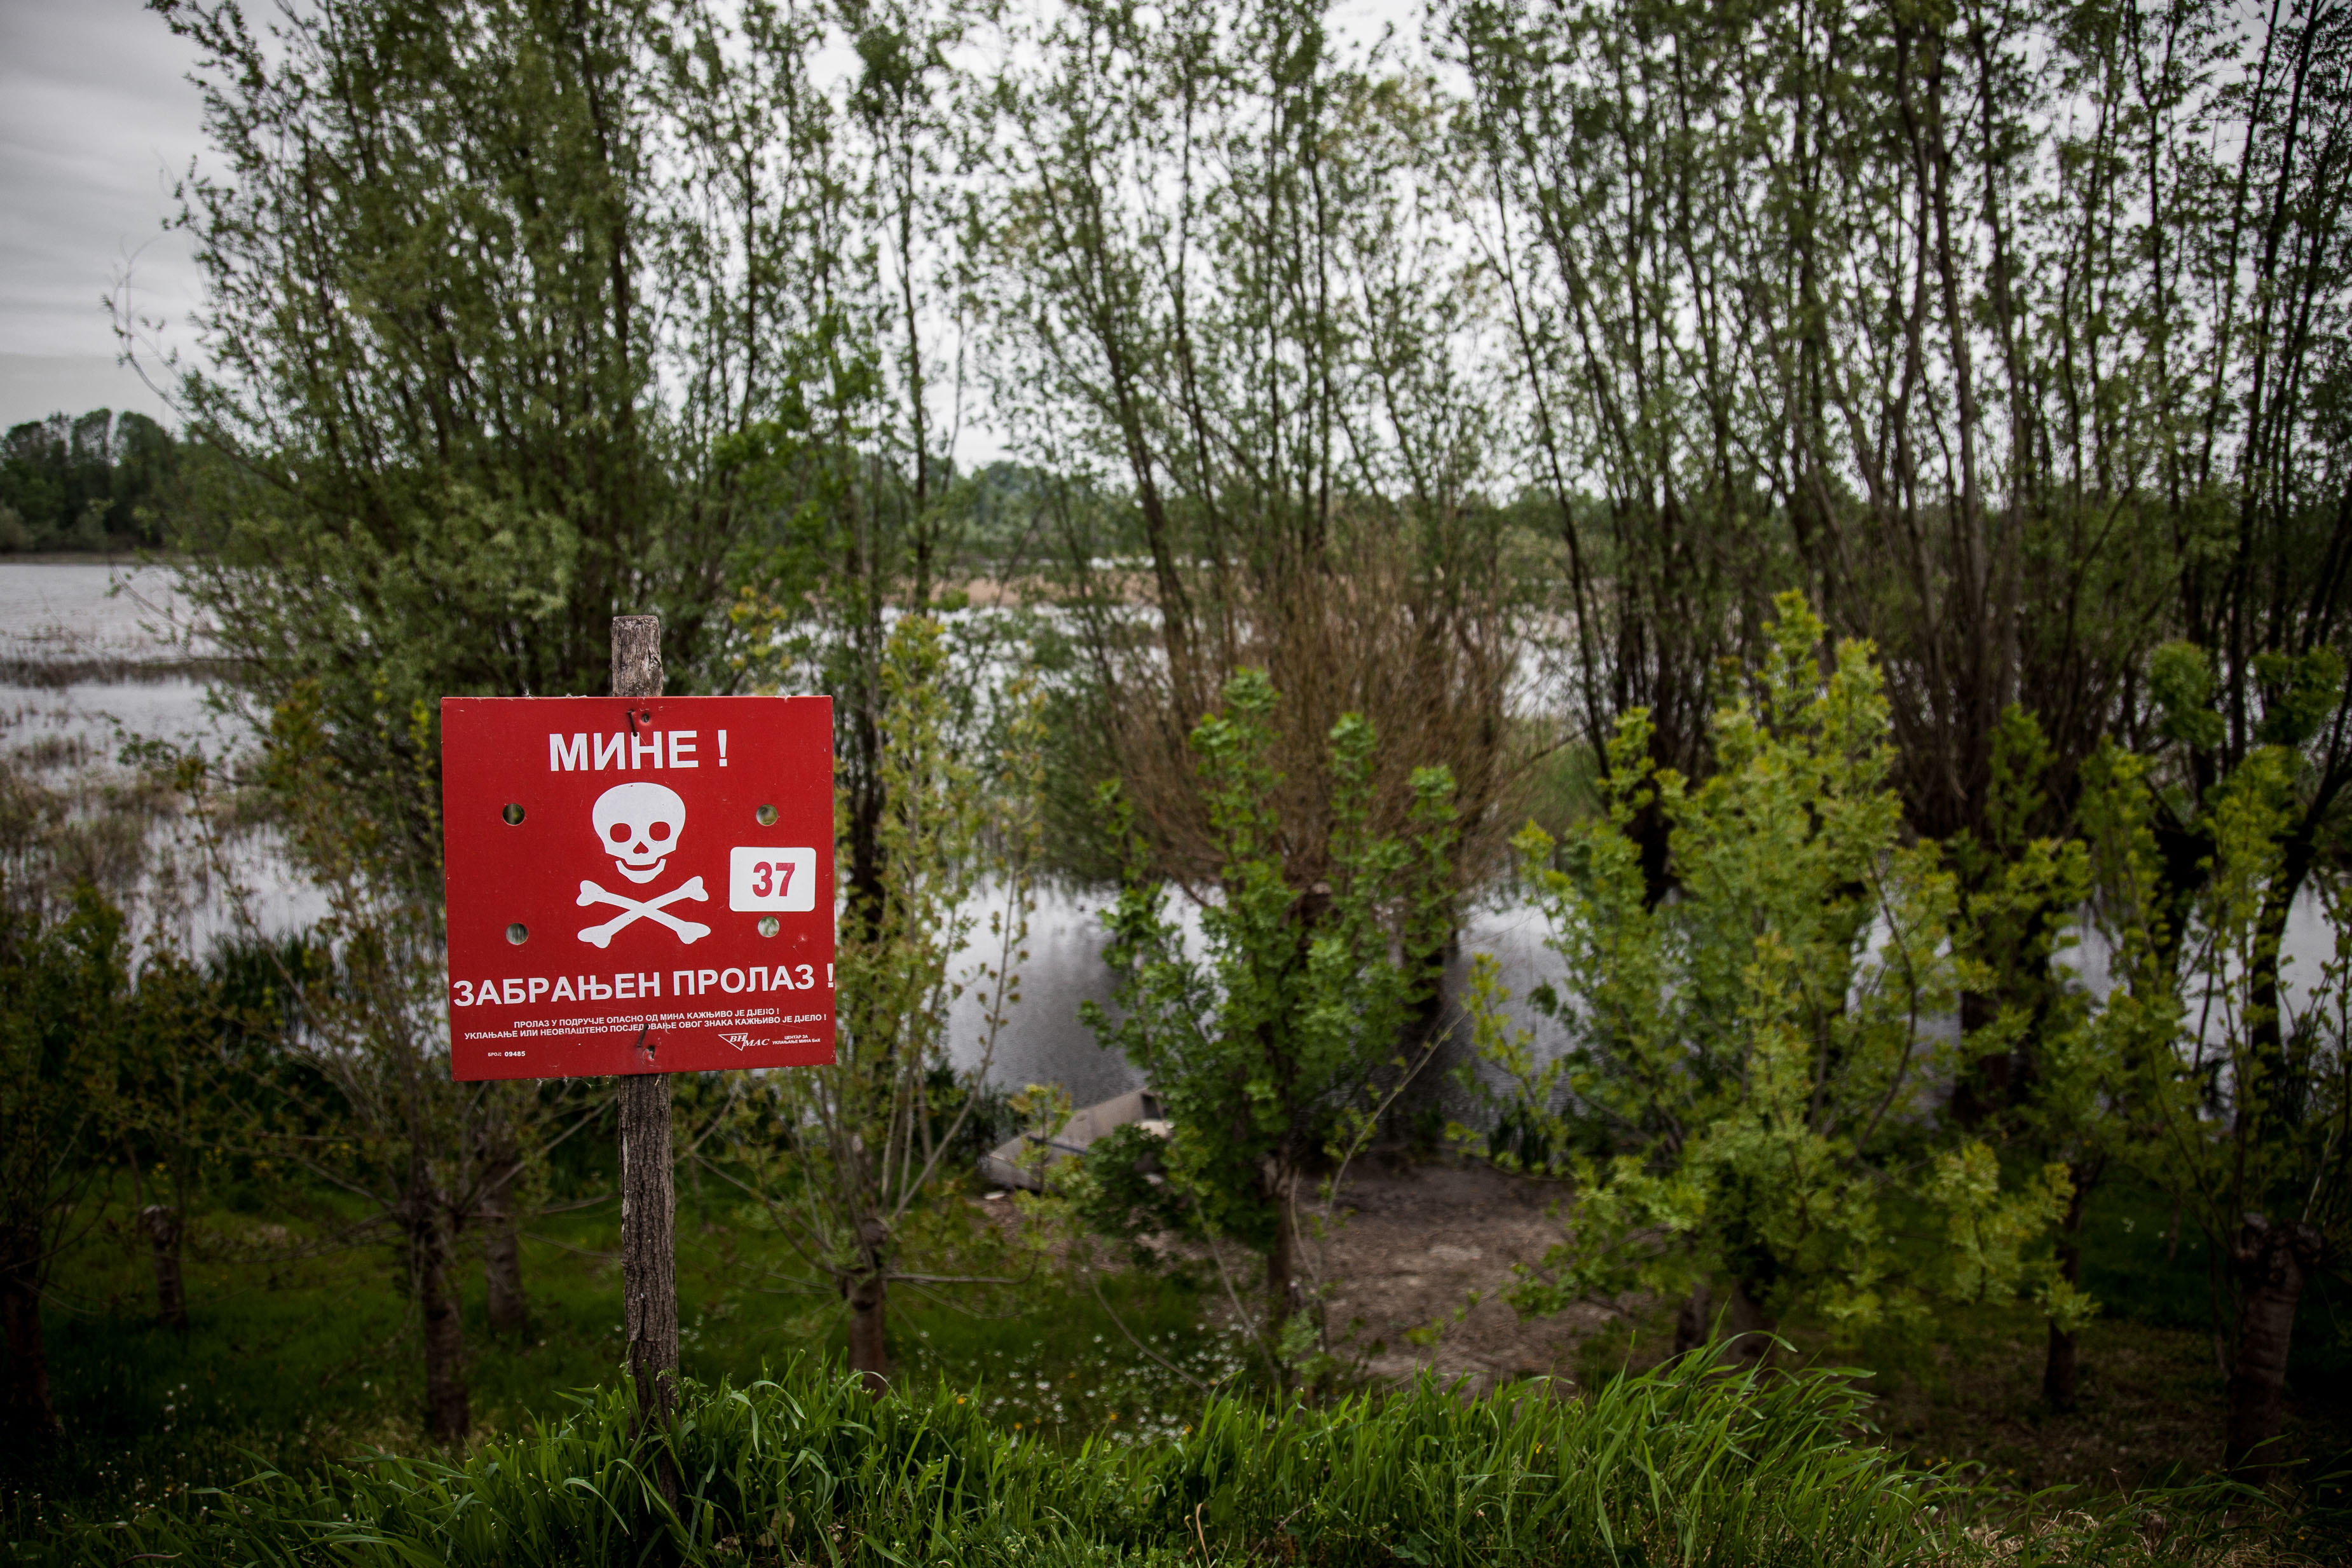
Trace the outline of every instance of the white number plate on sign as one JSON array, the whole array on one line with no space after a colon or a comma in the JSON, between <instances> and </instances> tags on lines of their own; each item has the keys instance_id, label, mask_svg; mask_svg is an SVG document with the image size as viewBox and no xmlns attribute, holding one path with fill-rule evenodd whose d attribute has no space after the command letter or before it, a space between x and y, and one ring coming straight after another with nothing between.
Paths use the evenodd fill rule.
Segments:
<instances>
[{"instance_id":1,"label":"white number plate on sign","mask_svg":"<svg viewBox=\"0 0 2352 1568\"><path fill-rule=\"evenodd\" d=\"M815 851L812 848L763 848L737 846L730 851L730 910L737 911L813 912L815 896Z\"/></svg>"}]
</instances>

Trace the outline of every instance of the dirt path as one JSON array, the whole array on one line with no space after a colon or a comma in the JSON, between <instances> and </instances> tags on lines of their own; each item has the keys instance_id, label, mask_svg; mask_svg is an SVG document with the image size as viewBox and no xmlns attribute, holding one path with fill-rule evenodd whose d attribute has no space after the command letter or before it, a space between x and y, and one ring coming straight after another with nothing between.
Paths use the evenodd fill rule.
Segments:
<instances>
[{"instance_id":1,"label":"dirt path","mask_svg":"<svg viewBox=\"0 0 2352 1568\"><path fill-rule=\"evenodd\" d=\"M1536 1265L1560 1234L1540 1189L1484 1168L1426 1165L1352 1171L1340 1196L1346 1219L1322 1245L1321 1275L1330 1288L1329 1318L1335 1339L1352 1332L1354 1349L1369 1353L1365 1370L1381 1378L1403 1378L1426 1369L1483 1386L1506 1378L1540 1374L1573 1376L1579 1343L1619 1313L1608 1305L1580 1306L1546 1318L1522 1319L1501 1297L1516 1264ZM1433 1343L1413 1344L1407 1334L1444 1323ZM1475 1291L1481 1299L1457 1322L1452 1321Z\"/></svg>"}]
</instances>

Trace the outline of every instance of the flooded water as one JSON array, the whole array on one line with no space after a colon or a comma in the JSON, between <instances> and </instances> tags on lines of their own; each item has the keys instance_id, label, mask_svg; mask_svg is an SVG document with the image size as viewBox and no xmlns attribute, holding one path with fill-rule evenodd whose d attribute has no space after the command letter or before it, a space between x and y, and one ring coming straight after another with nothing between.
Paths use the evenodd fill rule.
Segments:
<instances>
[{"instance_id":1,"label":"flooded water","mask_svg":"<svg viewBox=\"0 0 2352 1568\"><path fill-rule=\"evenodd\" d=\"M53 789L77 778L106 784L124 781L123 751L133 743L153 740L220 757L241 750L251 738L247 726L215 708L203 671L215 647L190 625L190 610L169 567L0 561L0 744ZM149 834L146 868L130 899L134 940L143 940L163 921L184 944L201 952L237 926L218 869L182 823L165 812ZM266 837L247 837L227 852L227 878L253 891L252 915L264 931L274 935L306 926L323 914L323 900L294 874Z\"/></svg>"},{"instance_id":2,"label":"flooded water","mask_svg":"<svg viewBox=\"0 0 2352 1568\"><path fill-rule=\"evenodd\" d=\"M169 568L0 562L0 746L16 752L83 758L102 769L132 740L159 739L222 755L244 747L250 733L211 704L201 661L214 650L190 619ZM984 1002L971 990L951 1008L950 1049L956 1064L970 1070L986 1060L989 1081L1014 1088L1032 1082L1059 1082L1083 1105L1141 1086L1141 1075L1121 1057L1102 1049L1078 1015L1083 1002L1110 1003L1100 891L1056 887L1040 894L1020 971L1022 997L987 1050ZM1492 901L1472 911L1450 980L1458 991L1473 953L1493 954L1507 988L1517 998L1556 971L1540 915L1525 905ZM272 932L299 928L322 914L323 902L263 840L241 845L236 876L253 890L259 923ZM2316 899L2307 896L2295 908L2287 938L2290 996L2300 1001L2333 948L2333 936ZM200 947L232 926L216 889L201 889L186 928ZM2106 987L2105 956L2093 944L2078 954L2077 970L2095 991ZM1539 1052L1557 1049L1556 1033L1521 1003L1513 1004L1519 1021L1536 1029ZM993 957L976 944L957 963L960 976ZM984 936L993 902L984 896L973 908L975 932ZM1460 1052L1441 1052L1439 1071Z\"/></svg>"},{"instance_id":3,"label":"flooded water","mask_svg":"<svg viewBox=\"0 0 2352 1568\"><path fill-rule=\"evenodd\" d=\"M200 669L215 648L195 626L170 568L0 561L0 747L23 755L81 759L79 766L106 770L133 740L161 740L226 756L250 743L248 727L216 710ZM1078 1019L1082 1001L1109 1001L1098 900L1068 890L1041 896L1020 972L1022 998L998 1032L988 1075L996 1083L1060 1082L1080 1104L1108 1097L1139 1085L1141 1076L1119 1056L1102 1050ZM321 897L264 841L241 845L234 875L252 890L259 923L271 933L300 928L324 913ZM960 1067L977 1066L983 1055L982 1003L971 993L952 1009L951 1052ZM216 887L204 887L185 919L185 935L199 950L235 926ZM188 857L164 829L154 846L160 857ZM961 973L982 957L976 946L957 965ZM984 934L989 904L974 908L976 928ZM70 761L43 770L52 785Z\"/></svg>"},{"instance_id":4,"label":"flooded water","mask_svg":"<svg viewBox=\"0 0 2352 1568\"><path fill-rule=\"evenodd\" d=\"M999 1033L988 1080L1014 1089L1032 1082L1060 1082L1078 1105L1090 1104L1145 1085L1144 1076L1120 1055L1103 1049L1080 1019L1081 1004L1112 1005L1112 983L1103 957L1107 936L1101 917L1108 900L1103 894L1056 888L1040 895L1026 946L1031 960L1021 967L1023 1000ZM1496 958L1505 986L1518 998L1550 973L1542 922L1536 911L1523 906L1475 910L1465 927L1462 958L1452 967L1447 982L1455 992L1466 982L1469 953L1489 953ZM986 1005L979 996L969 992L950 1009L950 1051L957 1066L967 1070L979 1064L984 1052ZM1423 1074L1433 1090L1463 1051L1442 1048ZM960 973L994 957L976 945L961 956ZM1199 925L1190 911L1180 907L1175 911L1198 952ZM1541 1020L1523 1002L1509 1009L1523 1025L1535 1026ZM978 904L975 928L984 934L989 901ZM1466 1024L1454 1018L1457 1036L1466 1037Z\"/></svg>"},{"instance_id":5,"label":"flooded water","mask_svg":"<svg viewBox=\"0 0 2352 1568\"><path fill-rule=\"evenodd\" d=\"M212 652L208 641L191 647L184 641L191 611L174 586L176 573L162 566L115 567L102 564L0 562L0 662L65 664L104 659L154 664Z\"/></svg>"},{"instance_id":6,"label":"flooded water","mask_svg":"<svg viewBox=\"0 0 2352 1568\"><path fill-rule=\"evenodd\" d=\"M1060 1083L1076 1105L1094 1103L1143 1085L1143 1075L1118 1053L1104 1050L1080 1020L1080 1007L1089 1000L1107 1007L1111 999L1110 977L1102 958L1107 935L1100 920L1103 900L1076 891L1055 889L1042 893L1031 919L1026 962L1019 965L1021 1002L1007 1010L987 1068L989 1082L1016 1089L1030 1083ZM950 1050L956 1067L968 1071L979 1065L987 1051L987 1002L974 988L950 1008ZM987 913L995 904L984 896L974 909L977 941L961 956L956 971L971 975L976 964L996 960L986 940Z\"/></svg>"}]
</instances>

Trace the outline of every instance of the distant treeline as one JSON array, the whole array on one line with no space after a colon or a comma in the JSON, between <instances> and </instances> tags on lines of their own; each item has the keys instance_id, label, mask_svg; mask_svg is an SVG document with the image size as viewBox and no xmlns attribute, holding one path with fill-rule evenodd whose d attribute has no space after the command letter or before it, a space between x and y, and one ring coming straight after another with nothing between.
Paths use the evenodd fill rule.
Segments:
<instances>
[{"instance_id":1,"label":"distant treeline","mask_svg":"<svg viewBox=\"0 0 2352 1568\"><path fill-rule=\"evenodd\" d=\"M183 492L182 444L161 423L142 414L100 408L72 418L61 413L10 427L0 451L0 554L30 551L107 551L163 545L171 530L171 517Z\"/></svg>"}]
</instances>

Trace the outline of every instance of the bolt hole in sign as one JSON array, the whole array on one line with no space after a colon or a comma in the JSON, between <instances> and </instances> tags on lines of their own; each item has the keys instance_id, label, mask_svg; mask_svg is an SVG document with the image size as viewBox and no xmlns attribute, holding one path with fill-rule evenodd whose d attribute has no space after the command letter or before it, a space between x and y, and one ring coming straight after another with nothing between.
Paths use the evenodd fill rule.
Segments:
<instances>
[{"instance_id":1,"label":"bolt hole in sign","mask_svg":"<svg viewBox=\"0 0 2352 1568\"><path fill-rule=\"evenodd\" d=\"M835 1040L832 702L827 697L447 698L442 703L444 813L453 1076L459 1080L541 1078L832 1063Z\"/></svg>"}]
</instances>

